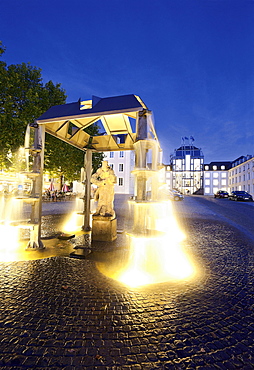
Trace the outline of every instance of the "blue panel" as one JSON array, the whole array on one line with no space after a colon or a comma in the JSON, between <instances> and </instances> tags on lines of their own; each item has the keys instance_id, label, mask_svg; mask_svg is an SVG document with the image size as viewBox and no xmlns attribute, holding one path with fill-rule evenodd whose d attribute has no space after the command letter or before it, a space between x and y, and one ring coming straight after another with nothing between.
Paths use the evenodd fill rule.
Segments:
<instances>
[{"instance_id":1,"label":"blue panel","mask_svg":"<svg viewBox=\"0 0 254 370\"><path fill-rule=\"evenodd\" d=\"M48 120L56 118L61 118L74 116L78 116L83 117L95 115L103 115L103 113L107 114L107 112L122 111L130 111L135 109L139 110L143 109L143 107L136 97L135 95L125 95L121 96L103 98L93 97L93 107L90 109L80 109L80 101L73 103L66 104L62 105L54 106L50 108L37 119L38 121L43 120Z\"/></svg>"}]
</instances>

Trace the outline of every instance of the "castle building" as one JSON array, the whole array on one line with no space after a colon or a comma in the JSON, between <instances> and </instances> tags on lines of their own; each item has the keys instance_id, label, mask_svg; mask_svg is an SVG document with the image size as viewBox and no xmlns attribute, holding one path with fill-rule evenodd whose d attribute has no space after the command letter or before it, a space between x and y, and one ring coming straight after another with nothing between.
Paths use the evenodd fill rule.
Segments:
<instances>
[{"instance_id":1,"label":"castle building","mask_svg":"<svg viewBox=\"0 0 254 370\"><path fill-rule=\"evenodd\" d=\"M189 141L188 137L183 139L183 145L177 149L175 151L170 160L170 165L172 172L172 177L171 181L172 185L172 188L177 190L184 194L203 194L203 172L204 158L202 150L193 145L194 138L190 137L191 144L185 145L185 140Z\"/></svg>"},{"instance_id":2,"label":"castle building","mask_svg":"<svg viewBox=\"0 0 254 370\"><path fill-rule=\"evenodd\" d=\"M189 138L184 138L183 143L179 148L175 150L173 155L171 155L169 164L165 165L164 172L165 182L170 189L175 189L184 194L194 194L213 195L219 190L224 190L230 193L235 190L245 190L254 197L254 156L250 155L240 157L232 161L216 161L208 163L204 163L204 156L201 149L193 145L194 138ZM115 186L115 193L122 194L134 194L134 179L132 173L135 163L135 155L134 151L114 151L114 152L104 152L104 158L113 169L117 178L117 183ZM188 145L184 144L188 139Z\"/></svg>"}]
</instances>

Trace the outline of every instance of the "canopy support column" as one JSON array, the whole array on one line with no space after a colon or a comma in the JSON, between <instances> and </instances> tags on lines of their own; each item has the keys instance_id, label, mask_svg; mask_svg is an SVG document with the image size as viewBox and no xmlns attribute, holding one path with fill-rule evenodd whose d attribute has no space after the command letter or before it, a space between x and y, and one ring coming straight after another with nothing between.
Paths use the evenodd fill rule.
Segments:
<instances>
[{"instance_id":1,"label":"canopy support column","mask_svg":"<svg viewBox=\"0 0 254 370\"><path fill-rule=\"evenodd\" d=\"M90 219L90 207L91 199L91 185L92 165L92 151L91 149L87 149L85 155L84 161L85 175L85 184L84 205L84 223L82 227L83 231L89 231L91 230Z\"/></svg>"},{"instance_id":2,"label":"canopy support column","mask_svg":"<svg viewBox=\"0 0 254 370\"><path fill-rule=\"evenodd\" d=\"M34 142L34 146L31 150L34 157L33 164L32 179L33 177L33 185L31 197L34 198L31 211L31 219L30 240L27 246L27 249L35 249L33 248L41 249L45 248L41 240L41 229L42 207L42 194L43 180L44 158L45 134L45 129L44 125L39 125L35 124L34 127L35 131Z\"/></svg>"}]
</instances>

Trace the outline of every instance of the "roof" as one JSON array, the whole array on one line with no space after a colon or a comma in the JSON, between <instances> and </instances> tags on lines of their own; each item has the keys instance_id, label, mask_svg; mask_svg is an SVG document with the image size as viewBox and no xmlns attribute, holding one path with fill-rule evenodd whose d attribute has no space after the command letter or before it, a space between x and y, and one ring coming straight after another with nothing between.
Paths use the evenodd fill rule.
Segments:
<instances>
[{"instance_id":1,"label":"roof","mask_svg":"<svg viewBox=\"0 0 254 370\"><path fill-rule=\"evenodd\" d=\"M232 166L232 162L230 161L214 161L216 162L212 162L204 164L204 167L205 169L207 165L209 169L209 170L213 170L213 166L216 166L217 168L217 170L227 170L231 168ZM221 166L225 166L226 167L222 169Z\"/></svg>"},{"instance_id":2,"label":"roof","mask_svg":"<svg viewBox=\"0 0 254 370\"><path fill-rule=\"evenodd\" d=\"M192 145L184 145L175 150L179 151L178 150L184 151L182 150L200 150L200 149Z\"/></svg>"},{"instance_id":3,"label":"roof","mask_svg":"<svg viewBox=\"0 0 254 370\"><path fill-rule=\"evenodd\" d=\"M196 147L192 145L184 145L175 150L175 152L173 156L173 158L184 158L186 154L187 155L190 155L194 158L203 158L203 154L201 149Z\"/></svg>"},{"instance_id":4,"label":"roof","mask_svg":"<svg viewBox=\"0 0 254 370\"><path fill-rule=\"evenodd\" d=\"M142 100L135 94L101 98L93 96L91 100L81 101L51 107L36 120L37 124L45 126L45 131L50 134L84 151L88 147L98 151L132 150L137 136L135 132L133 132L130 119L137 119L139 113L148 109ZM85 129L98 121L102 123L105 133L92 137L87 133ZM157 138L155 130L152 130L154 137ZM119 141L119 135L123 137Z\"/></svg>"},{"instance_id":5,"label":"roof","mask_svg":"<svg viewBox=\"0 0 254 370\"><path fill-rule=\"evenodd\" d=\"M147 108L140 98L132 94L130 95L117 96L113 97L101 98L94 96L92 96L92 100L84 101L80 100L76 102L67 104L54 106L50 108L37 119L37 123L51 122L60 118L65 119L71 119L87 117L130 112L135 112L140 111Z\"/></svg>"}]
</instances>

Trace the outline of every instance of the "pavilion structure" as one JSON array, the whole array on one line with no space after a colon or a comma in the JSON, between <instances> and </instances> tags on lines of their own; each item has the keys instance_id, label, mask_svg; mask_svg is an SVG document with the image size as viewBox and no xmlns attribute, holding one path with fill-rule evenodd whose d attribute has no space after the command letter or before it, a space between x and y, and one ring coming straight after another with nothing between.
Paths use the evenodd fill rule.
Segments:
<instances>
[{"instance_id":1,"label":"pavilion structure","mask_svg":"<svg viewBox=\"0 0 254 370\"><path fill-rule=\"evenodd\" d=\"M42 186L44 155L45 132L62 140L84 152L85 184L84 209L84 219L83 230L87 231L91 229L90 224L90 182L92 171L92 152L99 152L125 150L135 150L135 144L141 140L146 142L145 147L145 153L154 146L154 142L159 148L159 144L153 123L152 114L138 95L127 95L102 98L93 96L91 100L81 101L51 107L29 126L35 129L35 136L33 149L34 157L33 173L39 174L35 177L34 190L34 195L38 196L39 200L38 204L35 208L33 217L41 225L42 203ZM95 123L100 123L103 132L96 136L92 136L87 133L86 129ZM33 237L33 247L40 247L42 245L41 238L41 232L39 226L38 234ZM145 166L144 160L142 166ZM152 143L151 148L149 143Z\"/></svg>"}]
</instances>

